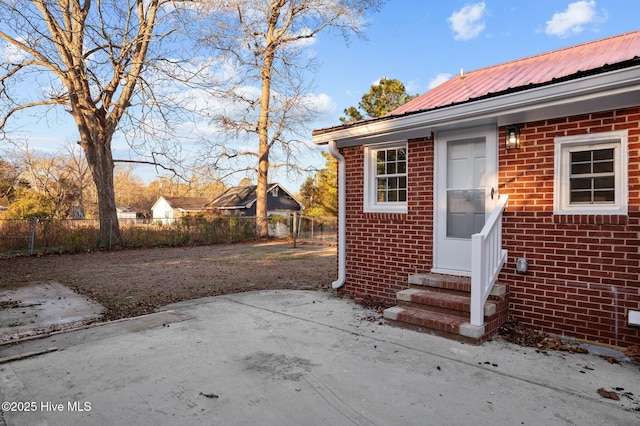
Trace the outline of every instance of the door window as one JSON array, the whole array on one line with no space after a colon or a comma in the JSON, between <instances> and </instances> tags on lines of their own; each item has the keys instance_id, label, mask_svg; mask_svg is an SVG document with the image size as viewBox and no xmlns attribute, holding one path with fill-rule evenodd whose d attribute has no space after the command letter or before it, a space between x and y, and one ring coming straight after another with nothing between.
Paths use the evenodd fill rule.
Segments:
<instances>
[{"instance_id":1,"label":"door window","mask_svg":"<svg viewBox=\"0 0 640 426\"><path fill-rule=\"evenodd\" d=\"M486 172L486 142L484 137L447 141L447 177L446 200L447 206L446 223L446 237L451 238L459 238L470 239L472 235L481 231L485 221L485 190L484 183Z\"/></svg>"}]
</instances>

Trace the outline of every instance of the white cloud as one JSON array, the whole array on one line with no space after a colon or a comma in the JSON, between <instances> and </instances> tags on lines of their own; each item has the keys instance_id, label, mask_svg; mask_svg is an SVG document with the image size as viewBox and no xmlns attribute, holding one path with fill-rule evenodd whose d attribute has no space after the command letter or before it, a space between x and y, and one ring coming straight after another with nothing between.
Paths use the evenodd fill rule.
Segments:
<instances>
[{"instance_id":1,"label":"white cloud","mask_svg":"<svg viewBox=\"0 0 640 426\"><path fill-rule=\"evenodd\" d=\"M27 59L26 53L21 49L12 44L6 42L1 44L0 45L0 58L13 63L18 63L23 61ZM23 41L22 38L18 40Z\"/></svg>"},{"instance_id":2,"label":"white cloud","mask_svg":"<svg viewBox=\"0 0 640 426\"><path fill-rule=\"evenodd\" d=\"M482 20L485 15L485 10L486 4L483 2L467 5L458 11L453 13L448 19L455 34L454 38L457 40L469 40L479 35L484 30L485 26L484 21Z\"/></svg>"},{"instance_id":3,"label":"white cloud","mask_svg":"<svg viewBox=\"0 0 640 426\"><path fill-rule=\"evenodd\" d=\"M309 94L305 96L307 104L311 106L311 109L315 111L319 114L327 114L334 111L336 107L334 101L329 95L322 93L319 94Z\"/></svg>"},{"instance_id":4,"label":"white cloud","mask_svg":"<svg viewBox=\"0 0 640 426\"><path fill-rule=\"evenodd\" d=\"M569 4L564 12L555 13L550 20L546 22L545 34L550 35L564 37L573 34L578 34L584 30L584 25L601 21L606 20L606 17L599 17L596 12L596 4L595 0L586 1L582 0Z\"/></svg>"},{"instance_id":5,"label":"white cloud","mask_svg":"<svg viewBox=\"0 0 640 426\"><path fill-rule=\"evenodd\" d=\"M429 90L433 89L434 88L448 80L452 77L452 75L447 73L441 73L437 75L429 82L429 87L428 85Z\"/></svg>"},{"instance_id":6,"label":"white cloud","mask_svg":"<svg viewBox=\"0 0 640 426\"><path fill-rule=\"evenodd\" d=\"M317 37L314 35L310 37L308 36L312 33L310 28L304 28L295 33L291 34L292 38L297 38L293 43L296 47L305 48L314 45L317 41Z\"/></svg>"},{"instance_id":7,"label":"white cloud","mask_svg":"<svg viewBox=\"0 0 640 426\"><path fill-rule=\"evenodd\" d=\"M405 84L406 92L411 95L416 94L421 94L422 89L421 89L419 84L415 81L411 80L413 81L410 81Z\"/></svg>"}]
</instances>

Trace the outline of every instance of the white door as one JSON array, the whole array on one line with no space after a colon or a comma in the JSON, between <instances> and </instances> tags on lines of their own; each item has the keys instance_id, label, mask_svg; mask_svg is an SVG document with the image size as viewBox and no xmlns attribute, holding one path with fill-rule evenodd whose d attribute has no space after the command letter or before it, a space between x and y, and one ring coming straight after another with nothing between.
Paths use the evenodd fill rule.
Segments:
<instances>
[{"instance_id":1,"label":"white door","mask_svg":"<svg viewBox=\"0 0 640 426\"><path fill-rule=\"evenodd\" d=\"M435 204L434 272L447 273L459 275L470 275L471 265L471 236L481 231L486 219L493 209L497 200L496 174L497 144L497 133L495 127L440 133L436 136Z\"/></svg>"}]
</instances>

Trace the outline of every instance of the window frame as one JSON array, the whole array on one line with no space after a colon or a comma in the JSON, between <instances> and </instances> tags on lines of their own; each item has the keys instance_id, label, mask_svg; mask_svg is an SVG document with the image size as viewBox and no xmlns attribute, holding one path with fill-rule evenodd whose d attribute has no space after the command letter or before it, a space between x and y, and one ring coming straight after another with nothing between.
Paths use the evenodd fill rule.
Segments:
<instances>
[{"instance_id":1,"label":"window frame","mask_svg":"<svg viewBox=\"0 0 640 426\"><path fill-rule=\"evenodd\" d=\"M628 211L628 132L624 130L580 135L556 137L554 141L555 146L554 155L554 214L558 215L577 214L615 214L626 215ZM582 203L570 204L571 152L592 151L611 148L614 150L614 176L615 188L614 193L615 201L611 203Z\"/></svg>"},{"instance_id":2,"label":"window frame","mask_svg":"<svg viewBox=\"0 0 640 426\"><path fill-rule=\"evenodd\" d=\"M396 174L406 176L406 182L407 200L409 195L408 172L408 145L406 141L395 141L379 144L364 146L364 196L363 211L369 213L407 213L407 201L398 201L394 202L384 201L378 201L377 196L377 181L378 177L377 170L377 152L382 150L397 149L405 148L407 166L404 174Z\"/></svg>"}]
</instances>

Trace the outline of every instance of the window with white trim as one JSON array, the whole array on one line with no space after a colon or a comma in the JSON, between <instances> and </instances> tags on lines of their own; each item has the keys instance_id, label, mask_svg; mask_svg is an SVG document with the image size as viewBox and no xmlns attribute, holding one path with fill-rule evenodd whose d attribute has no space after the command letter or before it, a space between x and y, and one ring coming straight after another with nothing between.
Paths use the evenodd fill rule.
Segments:
<instances>
[{"instance_id":1,"label":"window with white trim","mask_svg":"<svg viewBox=\"0 0 640 426\"><path fill-rule=\"evenodd\" d=\"M554 213L559 214L627 214L628 206L628 174L627 170L628 148L626 131L616 131L591 134L562 137L555 138Z\"/></svg>"},{"instance_id":2,"label":"window with white trim","mask_svg":"<svg viewBox=\"0 0 640 426\"><path fill-rule=\"evenodd\" d=\"M365 147L365 179L364 212L372 212L407 213L407 147L405 142Z\"/></svg>"}]
</instances>

